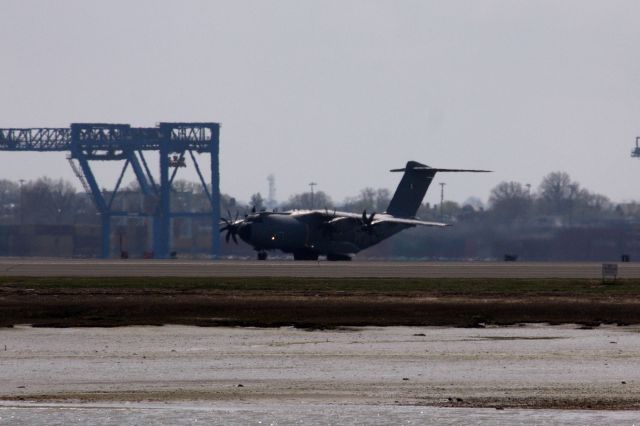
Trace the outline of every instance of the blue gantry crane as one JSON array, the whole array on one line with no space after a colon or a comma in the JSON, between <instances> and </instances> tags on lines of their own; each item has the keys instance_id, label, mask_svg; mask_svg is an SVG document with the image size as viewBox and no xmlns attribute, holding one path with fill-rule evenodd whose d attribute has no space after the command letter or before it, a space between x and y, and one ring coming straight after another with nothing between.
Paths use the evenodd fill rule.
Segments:
<instances>
[{"instance_id":1,"label":"blue gantry crane","mask_svg":"<svg viewBox=\"0 0 640 426\"><path fill-rule=\"evenodd\" d=\"M126 216L148 216L153 218L153 255L158 258L168 258L171 252L171 219L175 217L206 217L211 219L211 254L214 258L219 255L220 243L218 230L220 218L219 169L219 133L220 127L218 123L164 122L155 127L132 127L127 124L74 123L68 128L10 128L0 129L0 151L69 152L68 158L73 169L87 192L91 194L102 221L102 258L110 257L111 218ZM172 184L179 168L185 166L187 158L191 159L211 208L210 212L172 212L170 200ZM113 209L113 202L129 165L133 170L148 207L145 211L133 212ZM103 194L91 168L91 161L125 161L113 191ZM148 150L159 153L159 176L156 180L144 155ZM197 160L200 155L209 155L210 177L209 187Z\"/></svg>"}]
</instances>

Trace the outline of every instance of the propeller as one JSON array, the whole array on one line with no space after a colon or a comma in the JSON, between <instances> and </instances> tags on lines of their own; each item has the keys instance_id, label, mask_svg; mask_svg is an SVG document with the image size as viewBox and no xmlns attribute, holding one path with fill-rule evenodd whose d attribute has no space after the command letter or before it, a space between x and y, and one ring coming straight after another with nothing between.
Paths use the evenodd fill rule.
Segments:
<instances>
[{"instance_id":1,"label":"propeller","mask_svg":"<svg viewBox=\"0 0 640 426\"><path fill-rule=\"evenodd\" d=\"M333 219L336 217L336 210L334 207L333 213L330 214L326 206L324 209L325 211L325 215L330 218Z\"/></svg>"},{"instance_id":2,"label":"propeller","mask_svg":"<svg viewBox=\"0 0 640 426\"><path fill-rule=\"evenodd\" d=\"M374 212L370 214L372 215L368 216L367 215L366 209L365 209L362 214L362 223L363 221L362 229L368 232L372 232L373 230L373 221L376 214L375 212Z\"/></svg>"},{"instance_id":3,"label":"propeller","mask_svg":"<svg viewBox=\"0 0 640 426\"><path fill-rule=\"evenodd\" d=\"M229 219L225 218L220 219L226 224L220 229L220 233L221 232L227 231L225 238L226 243L230 243L230 239L233 239L234 243L238 244L236 236L238 233L239 222L238 219L239 214L240 213L236 212L235 219L232 219L231 211L227 210L228 215Z\"/></svg>"}]
</instances>

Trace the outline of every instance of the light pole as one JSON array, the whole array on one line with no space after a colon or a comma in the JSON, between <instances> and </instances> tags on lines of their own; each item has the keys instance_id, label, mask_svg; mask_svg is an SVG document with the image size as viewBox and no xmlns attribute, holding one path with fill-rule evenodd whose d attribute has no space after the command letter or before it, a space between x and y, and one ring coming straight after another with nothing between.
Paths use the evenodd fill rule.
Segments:
<instances>
[{"instance_id":1,"label":"light pole","mask_svg":"<svg viewBox=\"0 0 640 426\"><path fill-rule=\"evenodd\" d=\"M440 219L441 221L444 220L443 211L444 191L444 188L446 184L447 183L441 182L440 184L441 188L440 207Z\"/></svg>"},{"instance_id":2,"label":"light pole","mask_svg":"<svg viewBox=\"0 0 640 426\"><path fill-rule=\"evenodd\" d=\"M313 210L314 206L314 187L318 184L315 182L310 182L309 184L311 191L311 210Z\"/></svg>"}]
</instances>

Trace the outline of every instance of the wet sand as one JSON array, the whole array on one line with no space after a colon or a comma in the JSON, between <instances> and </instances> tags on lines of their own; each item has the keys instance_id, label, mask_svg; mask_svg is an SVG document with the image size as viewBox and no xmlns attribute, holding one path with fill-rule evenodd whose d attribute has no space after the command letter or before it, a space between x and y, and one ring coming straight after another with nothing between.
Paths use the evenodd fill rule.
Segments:
<instances>
[{"instance_id":1,"label":"wet sand","mask_svg":"<svg viewBox=\"0 0 640 426\"><path fill-rule=\"evenodd\" d=\"M190 424L198 420L212 424L246 424L261 419L264 423L289 424L365 423L370 424L457 424L464 423L573 424L634 423L640 406L640 371L636 368L640 349L640 326L600 325L604 324L640 324L640 286L636 279L605 286L597 280L359 279L286 279L40 278L3 277L0 281L0 363L0 424ZM436 324L474 328L427 327ZM139 324L183 324L140 327ZM227 325L261 326L240 328ZM543 325L545 321L564 325ZM520 322L540 322L523 326Z\"/></svg>"},{"instance_id":2,"label":"wet sand","mask_svg":"<svg viewBox=\"0 0 640 426\"><path fill-rule=\"evenodd\" d=\"M638 424L640 413L631 411L574 410L538 409L534 410L522 409L462 408L413 406L308 404L230 403L114 403L89 404L67 403L4 403L0 401L0 424L37 426L64 425L163 425L191 425L195 424L218 425L326 425L330 424L357 425L462 425L467 424L482 425L551 425L555 426L596 425L631 425Z\"/></svg>"},{"instance_id":3,"label":"wet sand","mask_svg":"<svg viewBox=\"0 0 640 426\"><path fill-rule=\"evenodd\" d=\"M421 406L458 408L640 410L640 370L636 367L640 352L640 327L603 326L588 330L576 325L551 326L528 325L517 327L489 327L482 329L426 327L375 327L320 331L307 331L291 328L256 329L246 328L204 328L183 326L57 329L22 327L0 329L0 398L8 403L108 403L203 402L224 408L234 404L254 404L277 407L288 404L383 406Z\"/></svg>"}]
</instances>

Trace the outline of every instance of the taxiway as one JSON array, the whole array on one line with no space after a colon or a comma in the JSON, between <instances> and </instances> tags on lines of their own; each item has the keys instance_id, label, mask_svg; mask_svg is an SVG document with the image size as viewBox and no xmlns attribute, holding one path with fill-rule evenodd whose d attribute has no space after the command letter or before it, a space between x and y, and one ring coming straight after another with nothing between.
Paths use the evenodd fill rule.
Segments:
<instances>
[{"instance_id":1,"label":"taxiway","mask_svg":"<svg viewBox=\"0 0 640 426\"><path fill-rule=\"evenodd\" d=\"M0 276L69 277L116 277L120 276L141 277L268 277L384 278L566 278L599 279L602 275L602 263L592 262L486 262L482 261L468 262L357 261L347 262L253 261L231 260L108 260L28 259L5 258L0 261ZM618 278L640 278L640 263L619 263Z\"/></svg>"}]
</instances>

